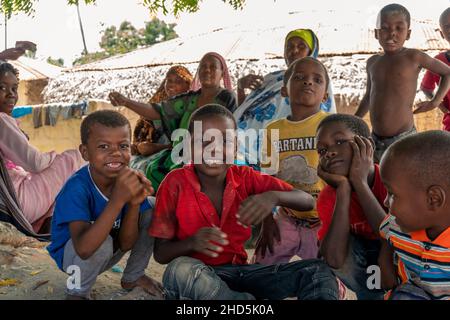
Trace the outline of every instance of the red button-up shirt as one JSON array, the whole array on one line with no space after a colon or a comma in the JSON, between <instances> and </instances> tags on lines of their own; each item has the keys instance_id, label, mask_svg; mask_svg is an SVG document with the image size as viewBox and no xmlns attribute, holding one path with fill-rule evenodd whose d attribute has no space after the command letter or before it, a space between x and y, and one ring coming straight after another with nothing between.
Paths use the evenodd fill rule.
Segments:
<instances>
[{"instance_id":1,"label":"red button-up shirt","mask_svg":"<svg viewBox=\"0 0 450 320\"><path fill-rule=\"evenodd\" d=\"M244 245L251 235L251 228L246 228L238 224L236 216L241 203L251 195L263 193L267 191L289 191L293 189L290 185L276 178L258 172L246 166L231 166L228 170L226 176L226 185L224 191L222 203L222 213L220 218L207 195L201 191L201 186L193 165L188 165L180 169L177 169L168 174L159 187L151 225L148 233L155 238L183 240L194 235L200 228L217 226L226 234L229 243L216 259L200 253L194 253L190 256L198 259L209 265L238 264L247 264L247 256Z\"/></svg>"}]
</instances>

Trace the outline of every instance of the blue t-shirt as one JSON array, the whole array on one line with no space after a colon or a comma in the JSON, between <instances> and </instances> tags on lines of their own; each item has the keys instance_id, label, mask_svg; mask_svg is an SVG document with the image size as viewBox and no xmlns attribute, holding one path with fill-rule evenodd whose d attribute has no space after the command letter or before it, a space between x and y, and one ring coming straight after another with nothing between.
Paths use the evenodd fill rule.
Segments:
<instances>
[{"instance_id":1,"label":"blue t-shirt","mask_svg":"<svg viewBox=\"0 0 450 320\"><path fill-rule=\"evenodd\" d=\"M69 178L56 198L55 208L52 220L51 242L47 249L50 255L56 262L59 268L62 270L64 253L64 248L70 237L69 223L75 221L85 221L91 223L96 221L105 208L109 200L99 189L94 182L90 174L89 165L85 165ZM121 220L128 209L124 206L113 225L113 229L120 229ZM144 212L152 207L148 199L140 205L140 213Z\"/></svg>"}]
</instances>

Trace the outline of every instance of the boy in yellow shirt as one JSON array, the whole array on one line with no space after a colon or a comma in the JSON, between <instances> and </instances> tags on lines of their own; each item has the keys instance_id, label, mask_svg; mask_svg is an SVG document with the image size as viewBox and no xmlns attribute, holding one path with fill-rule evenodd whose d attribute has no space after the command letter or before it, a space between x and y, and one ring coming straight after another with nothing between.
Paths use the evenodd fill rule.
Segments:
<instances>
[{"instance_id":1,"label":"boy in yellow shirt","mask_svg":"<svg viewBox=\"0 0 450 320\"><path fill-rule=\"evenodd\" d=\"M287 182L296 188L308 192L316 198L324 186L324 182L317 176L317 168L319 161L319 156L316 149L316 131L321 120L327 116L326 112L320 110L320 103L327 100L327 90L329 79L326 69L322 63L313 57L305 57L292 63L286 72L284 78L284 85L281 92L284 96L289 97L292 115L286 118L272 122L266 128L266 144L262 148L261 167L264 172L275 176ZM264 264L287 263L293 256L297 255L304 259L317 258L318 254L317 232L320 224L316 208L310 211L297 211L281 207L274 216L270 216L264 220L259 238L257 242L255 261ZM271 158L275 163L264 161Z\"/></svg>"}]
</instances>

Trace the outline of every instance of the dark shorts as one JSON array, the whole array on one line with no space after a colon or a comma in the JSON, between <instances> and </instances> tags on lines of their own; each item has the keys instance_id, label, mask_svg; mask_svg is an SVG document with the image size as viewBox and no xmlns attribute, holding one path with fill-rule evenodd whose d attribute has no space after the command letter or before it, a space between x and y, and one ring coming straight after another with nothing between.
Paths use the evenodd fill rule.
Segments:
<instances>
[{"instance_id":1,"label":"dark shorts","mask_svg":"<svg viewBox=\"0 0 450 320\"><path fill-rule=\"evenodd\" d=\"M372 132L371 136L374 141L375 145L374 156L374 161L375 163L379 163L384 153L390 145L391 145L395 142L409 135L413 134L417 132L417 131L414 125L410 130L401 133L395 136L387 137L381 137Z\"/></svg>"}]
</instances>

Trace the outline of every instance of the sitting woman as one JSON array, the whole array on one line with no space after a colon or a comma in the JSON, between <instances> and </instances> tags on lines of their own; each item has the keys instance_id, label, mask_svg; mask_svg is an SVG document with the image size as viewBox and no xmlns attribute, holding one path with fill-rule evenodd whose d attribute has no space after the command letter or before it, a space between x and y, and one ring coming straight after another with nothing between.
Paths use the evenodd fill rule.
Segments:
<instances>
[{"instance_id":1,"label":"sitting woman","mask_svg":"<svg viewBox=\"0 0 450 320\"><path fill-rule=\"evenodd\" d=\"M24 216L31 225L36 233L47 233L46 228L51 217L56 196L66 181L84 162L78 150L68 150L60 154L53 152L42 153L29 144L27 137L18 126L16 120L11 117L11 113L18 99L18 72L10 63L0 63L0 152L6 167Z\"/></svg>"},{"instance_id":2,"label":"sitting woman","mask_svg":"<svg viewBox=\"0 0 450 320\"><path fill-rule=\"evenodd\" d=\"M148 164L154 157L151 156L165 149L171 148L172 144L162 128L161 120L153 120L147 119L141 116L136 123L133 133L133 142L131 146L132 158L130 163L130 167L145 172ZM149 101L149 104L155 103L156 104L161 103L188 91L193 80L192 75L187 68L180 66L173 66L168 71L165 78L158 89ZM129 107L135 105L142 105L140 102L134 101L125 97L119 93L112 93L111 96L115 103Z\"/></svg>"},{"instance_id":3,"label":"sitting woman","mask_svg":"<svg viewBox=\"0 0 450 320\"><path fill-rule=\"evenodd\" d=\"M162 127L166 136L170 138L173 132L177 129L187 129L191 114L198 108L210 103L216 103L221 105L233 112L236 107L236 99L232 89L230 77L226 63L224 58L217 53L211 52L204 55L200 62L189 92L176 96L159 104L155 103L146 104L142 103L130 103L128 99L123 99L123 96L116 92L112 92L109 96L112 104L116 106L126 106L148 120L161 120ZM147 176L151 181L153 186L156 190L163 179L171 170L180 167L181 163L174 163L171 154L171 149L165 149L152 156L144 170ZM143 170L142 166L134 168Z\"/></svg>"},{"instance_id":4,"label":"sitting woman","mask_svg":"<svg viewBox=\"0 0 450 320\"><path fill-rule=\"evenodd\" d=\"M254 130L264 129L269 122L280 119L285 118L290 115L291 111L288 98L282 97L281 92L285 70L281 70L269 74L264 77L256 75L250 74L243 77L238 80L238 100L239 106L234 114L237 121L239 130L255 129ZM285 39L284 50L284 56L287 67L296 60L308 56L317 58L319 53L319 42L317 37L313 31L308 29L296 29L288 33ZM240 143L238 156L239 160L249 164L256 165L259 161L259 147L262 141L260 139L250 146ZM335 113L336 109L332 91L331 82L328 88L328 100L321 105L321 109L327 112ZM253 90L247 97L245 92L246 89Z\"/></svg>"}]
</instances>

